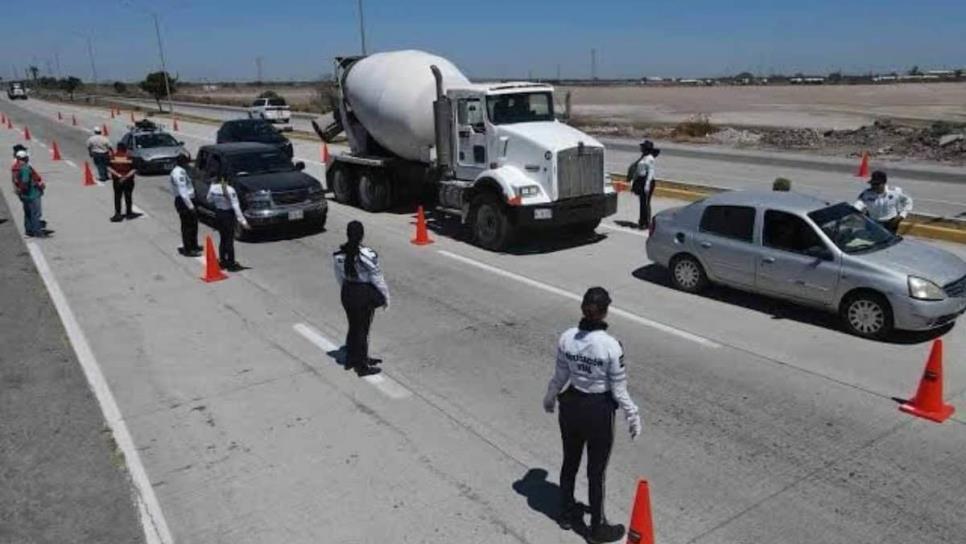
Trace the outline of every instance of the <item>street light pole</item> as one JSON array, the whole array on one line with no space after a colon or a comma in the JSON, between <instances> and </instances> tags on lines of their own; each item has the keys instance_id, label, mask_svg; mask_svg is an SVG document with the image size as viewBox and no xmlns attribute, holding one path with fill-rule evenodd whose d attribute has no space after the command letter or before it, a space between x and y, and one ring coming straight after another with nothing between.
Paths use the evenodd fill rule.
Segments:
<instances>
[{"instance_id":1,"label":"street light pole","mask_svg":"<svg viewBox=\"0 0 966 544\"><path fill-rule=\"evenodd\" d=\"M363 0L358 0L359 18L360 30L361 42L362 54L365 55L367 54L366 42L365 27L364 19Z\"/></svg>"},{"instance_id":2,"label":"street light pole","mask_svg":"<svg viewBox=\"0 0 966 544\"><path fill-rule=\"evenodd\" d=\"M161 63L162 71L165 83L165 89L169 107L169 111L173 116L173 105L171 97L170 86L165 60L163 48L157 13L152 13L155 27L160 59Z\"/></svg>"},{"instance_id":3,"label":"street light pole","mask_svg":"<svg viewBox=\"0 0 966 544\"><path fill-rule=\"evenodd\" d=\"M92 71L93 84L96 86L98 81L93 51L92 42L91 38L88 35L87 40L88 51L90 59Z\"/></svg>"}]
</instances>

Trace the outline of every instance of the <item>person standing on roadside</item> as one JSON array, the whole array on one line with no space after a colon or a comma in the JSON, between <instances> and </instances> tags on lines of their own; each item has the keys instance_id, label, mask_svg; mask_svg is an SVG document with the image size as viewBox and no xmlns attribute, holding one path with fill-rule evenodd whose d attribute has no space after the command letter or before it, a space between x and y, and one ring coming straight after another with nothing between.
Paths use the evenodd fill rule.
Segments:
<instances>
[{"instance_id":1,"label":"person standing on roadside","mask_svg":"<svg viewBox=\"0 0 966 544\"><path fill-rule=\"evenodd\" d=\"M175 197L174 204L180 218L182 241L182 246L177 249L182 256L195 257L202 255L202 249L198 243L198 216L193 201L195 194L193 183L186 169L189 164L190 160L186 155L179 155L177 159L177 165L171 170L169 178L172 193Z\"/></svg>"},{"instance_id":2,"label":"person standing on roadside","mask_svg":"<svg viewBox=\"0 0 966 544\"><path fill-rule=\"evenodd\" d=\"M646 139L640 146L642 156L629 168L629 177L632 181L631 190L639 199L639 213L638 228L642 230L648 228L651 215L651 200L655 186L655 177L656 173L655 160L660 153L660 149L655 148L653 142Z\"/></svg>"},{"instance_id":3,"label":"person standing on roadside","mask_svg":"<svg viewBox=\"0 0 966 544\"><path fill-rule=\"evenodd\" d=\"M24 212L24 225L25 233L28 237L47 238L52 232L44 229L41 221L41 200L45 187L42 179L29 163L29 156L25 150L21 150L16 153L17 162L14 182L16 192L22 203Z\"/></svg>"},{"instance_id":4,"label":"person standing on roadside","mask_svg":"<svg viewBox=\"0 0 966 544\"><path fill-rule=\"evenodd\" d=\"M887 174L882 171L875 171L868 182L870 187L862 192L853 206L858 210L865 213L872 219L895 235L898 231L899 226L912 210L913 206L912 198L905 194L901 188L887 185Z\"/></svg>"},{"instance_id":5,"label":"person standing on roadside","mask_svg":"<svg viewBox=\"0 0 966 544\"><path fill-rule=\"evenodd\" d=\"M346 351L346 368L355 370L360 377L377 374L382 371L374 365L380 364L382 360L370 358L368 348L370 329L376 307L383 307L388 310L390 305L390 294L379 264L378 255L374 250L362 245L364 234L363 224L358 221L351 221L347 227L347 240L333 256L335 274L341 288L341 301L345 311L349 326L345 341Z\"/></svg>"},{"instance_id":6,"label":"person standing on roadside","mask_svg":"<svg viewBox=\"0 0 966 544\"><path fill-rule=\"evenodd\" d=\"M554 373L549 382L543 404L546 412L553 413L556 403L560 404L559 422L563 446L563 461L560 474L561 506L560 526L566 531L583 522L583 516L574 499L574 489L583 451L586 446L588 456L587 469L591 522L588 543L615 542L624 536L624 527L619 524L612 525L607 522L603 508L606 471L614 438L614 417L617 407L621 408L628 424L631 438L635 439L641 432L641 420L637 407L628 394L622 345L605 331L608 326L605 321L611 300L606 290L601 287L592 287L584 295L581 306L583 317L578 326L567 330L559 339ZM569 388L560 393L569 381Z\"/></svg>"},{"instance_id":7,"label":"person standing on roadside","mask_svg":"<svg viewBox=\"0 0 966 544\"><path fill-rule=\"evenodd\" d=\"M112 150L109 139L102 135L102 131L101 127L94 127L94 133L87 141L87 148L90 156L96 168L98 175L98 180L102 182L106 182L108 178L108 166Z\"/></svg>"},{"instance_id":8,"label":"person standing on roadside","mask_svg":"<svg viewBox=\"0 0 966 544\"><path fill-rule=\"evenodd\" d=\"M113 182L114 205L115 213L109 221L119 222L125 219L135 219L141 215L133 211L133 194L136 171L128 154L126 145L121 141L117 146L117 150L111 157L108 169ZM125 204L126 214L121 215L121 206L122 196Z\"/></svg>"},{"instance_id":9,"label":"person standing on roadside","mask_svg":"<svg viewBox=\"0 0 966 544\"><path fill-rule=\"evenodd\" d=\"M240 224L246 230L251 228L240 207L239 199L234 188L223 178L218 182L211 184L207 195L207 199L215 209L215 219L216 227L219 232L219 262L221 267L230 271L235 272L245 269L235 260L234 241L236 224Z\"/></svg>"}]
</instances>

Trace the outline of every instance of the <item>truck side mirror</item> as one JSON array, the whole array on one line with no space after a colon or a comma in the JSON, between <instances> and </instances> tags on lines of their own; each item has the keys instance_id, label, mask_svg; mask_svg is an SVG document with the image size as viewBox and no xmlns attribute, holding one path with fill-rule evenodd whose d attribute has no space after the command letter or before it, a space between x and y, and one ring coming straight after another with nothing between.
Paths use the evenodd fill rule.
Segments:
<instances>
[{"instance_id":1,"label":"truck side mirror","mask_svg":"<svg viewBox=\"0 0 966 544\"><path fill-rule=\"evenodd\" d=\"M302 171L304 170L306 166L304 162L303 161L299 161L295 163L295 169L298 171Z\"/></svg>"}]
</instances>

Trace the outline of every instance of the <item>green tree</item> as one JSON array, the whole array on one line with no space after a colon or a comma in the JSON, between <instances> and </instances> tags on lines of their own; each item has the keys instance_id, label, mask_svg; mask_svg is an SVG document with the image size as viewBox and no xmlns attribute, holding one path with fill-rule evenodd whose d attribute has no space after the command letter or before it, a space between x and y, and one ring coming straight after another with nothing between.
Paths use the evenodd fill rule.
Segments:
<instances>
[{"instance_id":1,"label":"green tree","mask_svg":"<svg viewBox=\"0 0 966 544\"><path fill-rule=\"evenodd\" d=\"M115 81L113 85L114 91L118 94L123 94L127 93L127 85L124 83L119 81Z\"/></svg>"},{"instance_id":2,"label":"green tree","mask_svg":"<svg viewBox=\"0 0 966 544\"><path fill-rule=\"evenodd\" d=\"M73 100L75 91L82 86L82 82L78 77L70 76L61 80L60 81L60 86L62 90L66 91L69 95L71 100Z\"/></svg>"},{"instance_id":3,"label":"green tree","mask_svg":"<svg viewBox=\"0 0 966 544\"><path fill-rule=\"evenodd\" d=\"M750 82L755 80L755 75L747 71L738 74L734 77L738 81L744 81L746 80Z\"/></svg>"},{"instance_id":4,"label":"green tree","mask_svg":"<svg viewBox=\"0 0 966 544\"><path fill-rule=\"evenodd\" d=\"M841 71L837 71L829 74L827 78L829 83L839 83L843 81L843 75Z\"/></svg>"},{"instance_id":5,"label":"green tree","mask_svg":"<svg viewBox=\"0 0 966 544\"><path fill-rule=\"evenodd\" d=\"M272 90L268 90L261 93L256 97L260 99L263 98L280 98L279 94Z\"/></svg>"},{"instance_id":6,"label":"green tree","mask_svg":"<svg viewBox=\"0 0 966 544\"><path fill-rule=\"evenodd\" d=\"M149 73L144 80L138 85L142 90L149 94L156 100L159 109L162 113L161 98L168 96L168 88L166 87L165 72L160 71ZM177 79L167 74L167 80L171 95L176 94L177 83Z\"/></svg>"},{"instance_id":7,"label":"green tree","mask_svg":"<svg viewBox=\"0 0 966 544\"><path fill-rule=\"evenodd\" d=\"M913 76L923 75L918 65L914 65L908 72L908 75Z\"/></svg>"},{"instance_id":8,"label":"green tree","mask_svg":"<svg viewBox=\"0 0 966 544\"><path fill-rule=\"evenodd\" d=\"M36 81L38 78L39 71L40 71L38 67L33 65L28 68L33 80Z\"/></svg>"}]
</instances>

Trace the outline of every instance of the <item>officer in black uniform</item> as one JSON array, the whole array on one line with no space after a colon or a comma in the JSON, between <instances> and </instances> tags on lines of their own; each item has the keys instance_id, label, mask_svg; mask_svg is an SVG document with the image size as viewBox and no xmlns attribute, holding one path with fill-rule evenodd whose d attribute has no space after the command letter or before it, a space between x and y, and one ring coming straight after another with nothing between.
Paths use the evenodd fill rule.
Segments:
<instances>
[{"instance_id":1,"label":"officer in black uniform","mask_svg":"<svg viewBox=\"0 0 966 544\"><path fill-rule=\"evenodd\" d=\"M609 525L604 515L604 485L606 470L614 438L614 418L616 409L620 406L628 423L631 439L637 438L641 431L641 421L637 407L628 394L626 384L626 372L621 344L606 332L608 326L605 321L611 300L606 290L601 287L592 287L585 293L582 303L583 318L577 326L566 331L559 340L554 374L549 383L543 403L546 411L552 413L558 400L560 405L559 422L563 445L563 462L560 474L562 513L559 521L561 528L568 530L576 523L583 524L583 517L574 500L575 481L585 446L588 454L587 469L591 523L587 540L592 543L615 542L624 536L624 527L619 524ZM569 386L563 394L559 393L569 381Z\"/></svg>"},{"instance_id":2,"label":"officer in black uniform","mask_svg":"<svg viewBox=\"0 0 966 544\"><path fill-rule=\"evenodd\" d=\"M336 277L341 287L341 299L349 325L345 343L347 355L346 368L354 368L359 377L381 373L380 369L375 367L382 360L370 358L368 352L368 337L375 309L379 307L389 308L390 300L389 290L379 265L378 256L372 249L361 245L364 235L364 227L360 221L351 221L347 227L347 240L333 256Z\"/></svg>"}]
</instances>

